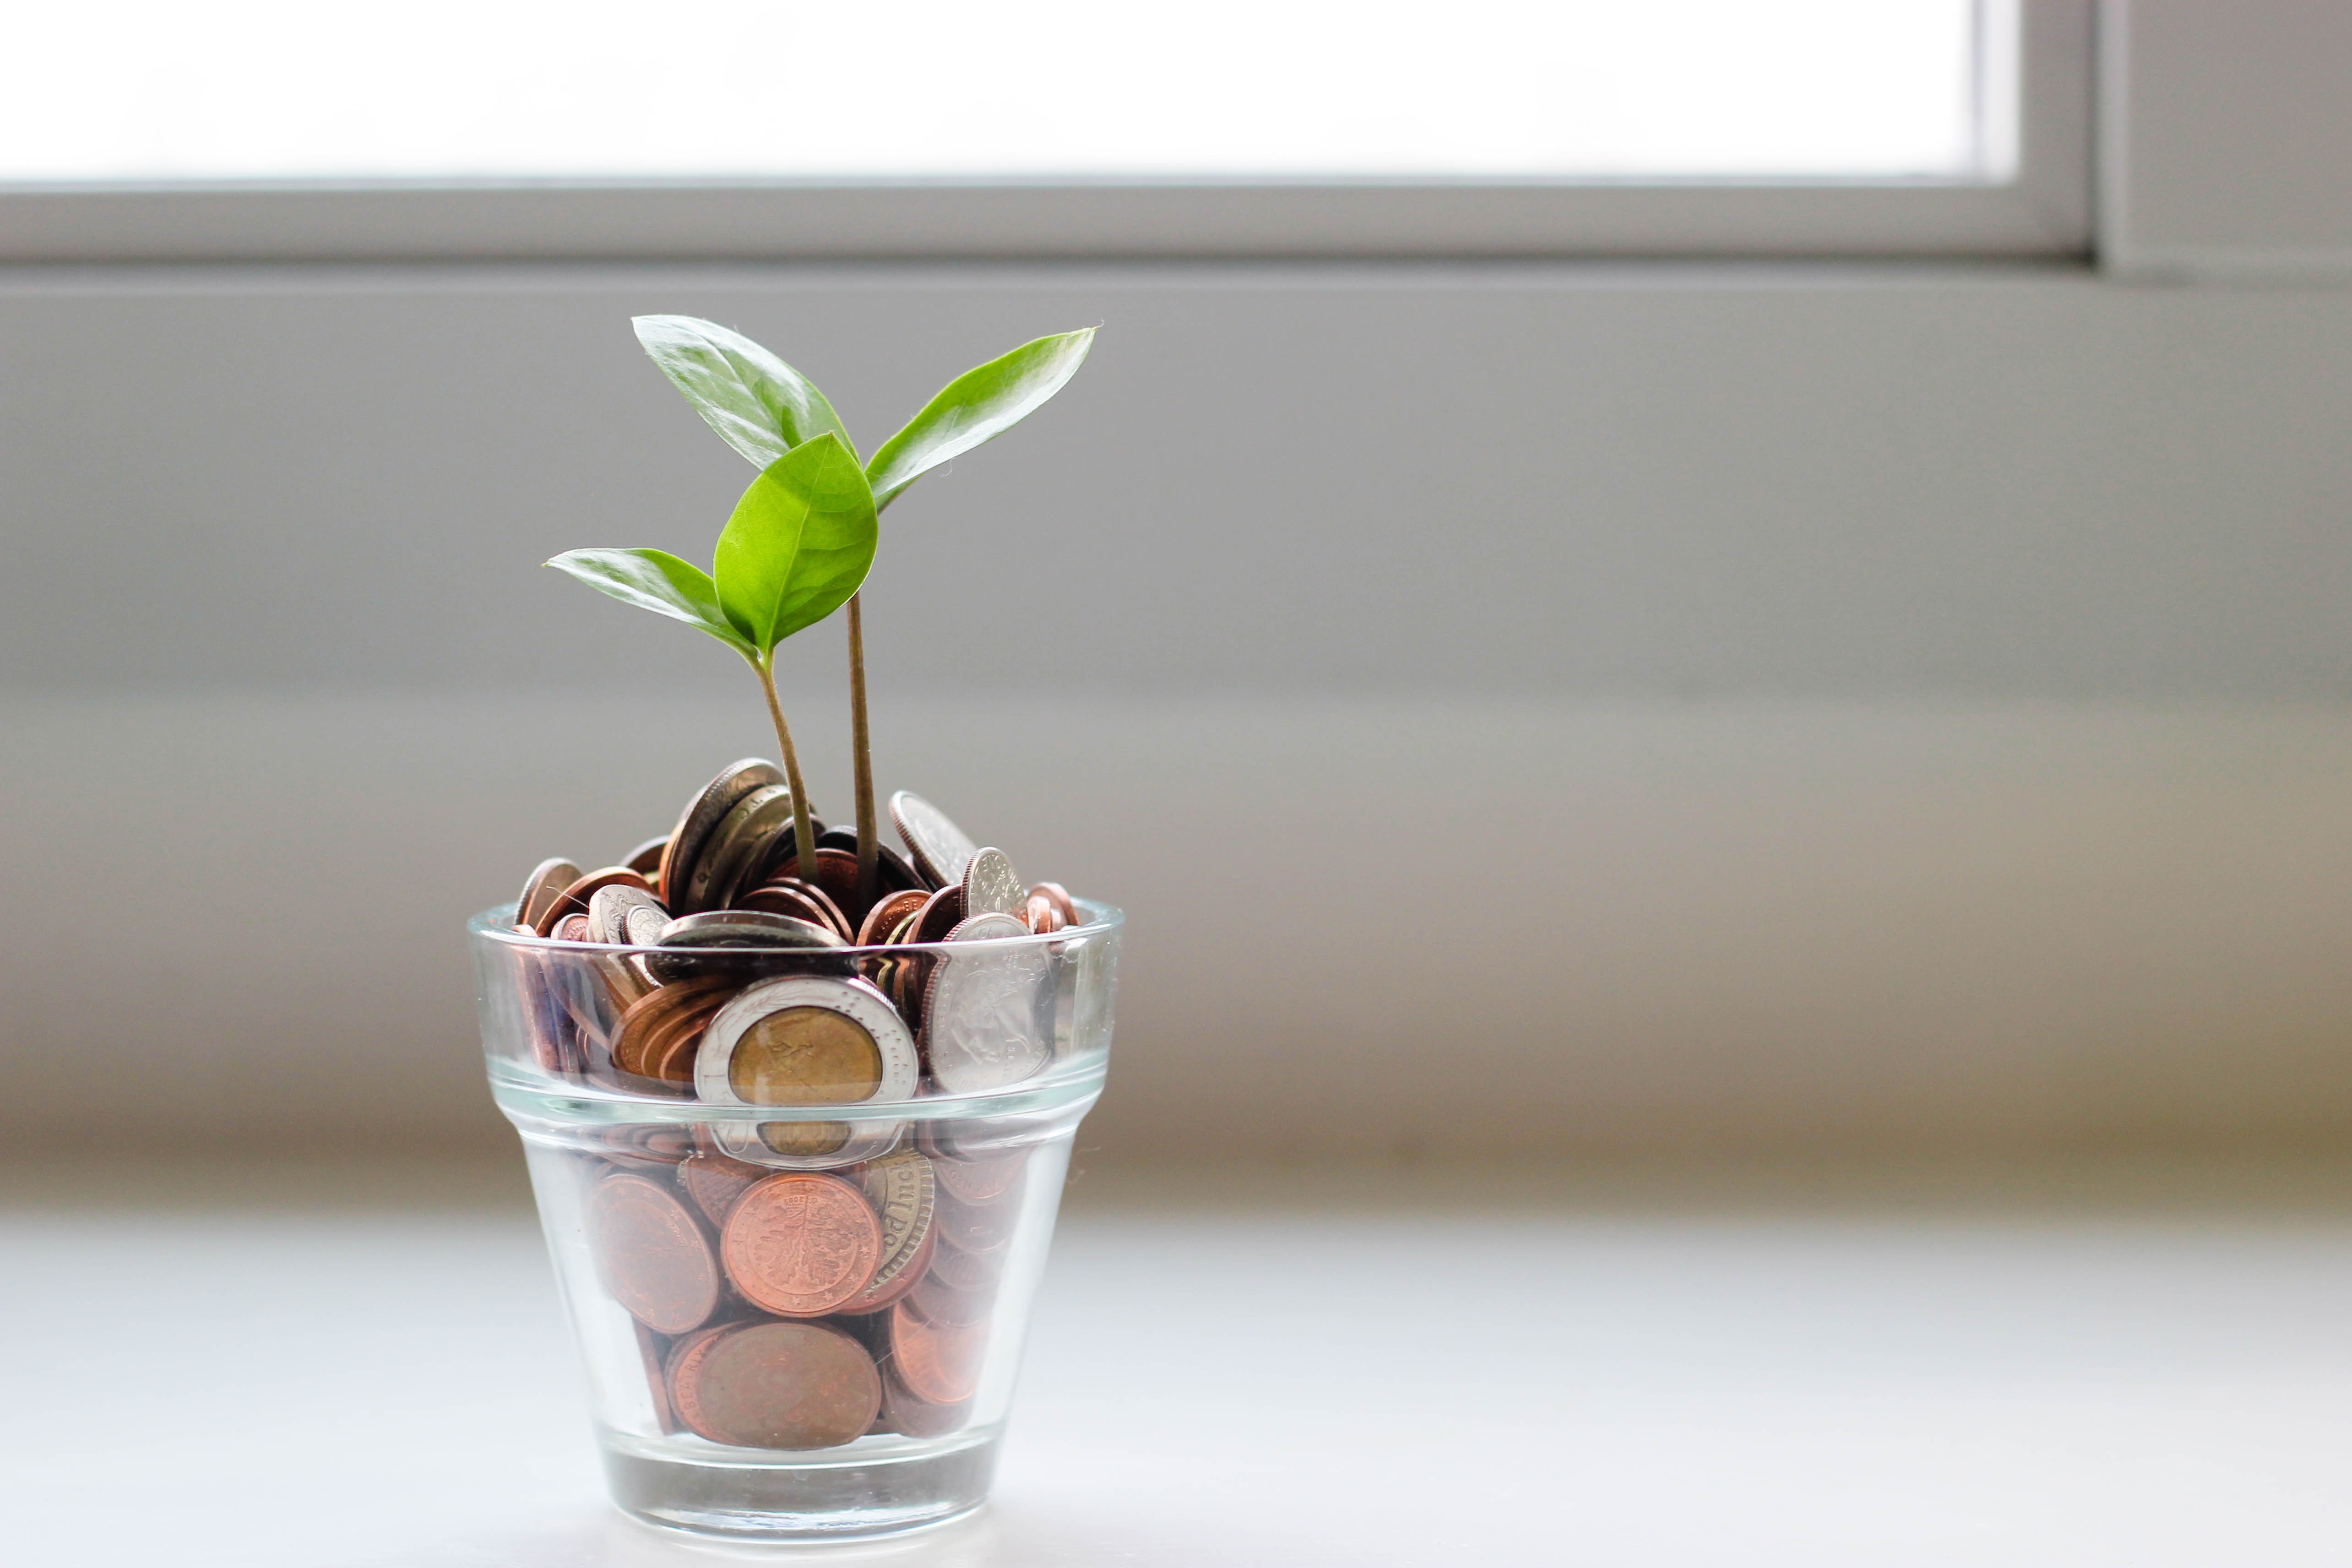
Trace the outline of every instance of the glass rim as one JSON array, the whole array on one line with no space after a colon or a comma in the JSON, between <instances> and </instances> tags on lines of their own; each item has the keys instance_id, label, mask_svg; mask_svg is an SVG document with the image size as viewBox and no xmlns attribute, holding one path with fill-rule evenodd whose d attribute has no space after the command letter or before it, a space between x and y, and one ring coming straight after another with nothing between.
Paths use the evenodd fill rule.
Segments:
<instances>
[{"instance_id":1,"label":"glass rim","mask_svg":"<svg viewBox=\"0 0 2352 1568\"><path fill-rule=\"evenodd\" d=\"M865 946L845 943L837 946L720 946L690 947L567 941L513 930L517 905L510 902L478 912L466 922L468 936L507 947L544 954L677 956L690 955L698 960L723 959L728 956L772 956L782 953L836 957L895 957L911 955L967 956L982 952L1013 950L1115 935L1123 928L1125 916L1122 909L1102 901L1073 896L1071 902L1087 917L1084 923L1048 933L1024 933L1019 936L937 942Z\"/></svg>"}]
</instances>

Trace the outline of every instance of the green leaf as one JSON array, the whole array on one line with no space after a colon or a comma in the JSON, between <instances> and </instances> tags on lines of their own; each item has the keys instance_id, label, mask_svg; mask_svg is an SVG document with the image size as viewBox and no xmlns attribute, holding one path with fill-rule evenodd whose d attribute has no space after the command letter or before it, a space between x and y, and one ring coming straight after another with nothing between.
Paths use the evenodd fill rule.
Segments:
<instances>
[{"instance_id":1,"label":"green leaf","mask_svg":"<svg viewBox=\"0 0 2352 1568\"><path fill-rule=\"evenodd\" d=\"M754 652L748 639L726 616L711 578L693 564L667 552L650 549L592 549L569 551L546 563L616 599L694 625L748 655Z\"/></svg>"},{"instance_id":2,"label":"green leaf","mask_svg":"<svg viewBox=\"0 0 2352 1568\"><path fill-rule=\"evenodd\" d=\"M796 447L763 471L744 493L719 539L714 561L718 598L729 621L763 655L792 633L824 620L856 592L871 567L878 535L874 498L856 458L829 432Z\"/></svg>"},{"instance_id":3,"label":"green leaf","mask_svg":"<svg viewBox=\"0 0 2352 1568\"><path fill-rule=\"evenodd\" d=\"M961 375L947 386L877 452L866 471L879 509L920 475L995 437L1050 399L1074 376L1090 349L1094 329L1039 339Z\"/></svg>"},{"instance_id":4,"label":"green leaf","mask_svg":"<svg viewBox=\"0 0 2352 1568\"><path fill-rule=\"evenodd\" d=\"M716 433L740 455L763 470L793 448L829 432L854 453L856 449L835 412L815 385L760 345L723 327L696 318L663 315L636 317L632 320L641 345Z\"/></svg>"}]
</instances>

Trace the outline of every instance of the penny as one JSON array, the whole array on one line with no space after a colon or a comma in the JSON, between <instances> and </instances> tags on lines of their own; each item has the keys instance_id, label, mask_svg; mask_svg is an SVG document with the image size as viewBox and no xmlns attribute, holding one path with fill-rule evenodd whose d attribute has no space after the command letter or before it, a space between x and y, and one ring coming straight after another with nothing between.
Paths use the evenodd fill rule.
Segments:
<instances>
[{"instance_id":1,"label":"penny","mask_svg":"<svg viewBox=\"0 0 2352 1568\"><path fill-rule=\"evenodd\" d=\"M644 841L626 853L620 862L647 878L649 886L656 886L661 860L669 841L667 834Z\"/></svg>"},{"instance_id":2,"label":"penny","mask_svg":"<svg viewBox=\"0 0 2352 1568\"><path fill-rule=\"evenodd\" d=\"M540 917L566 887L576 882L583 873L575 863L561 856L542 862L528 877L517 903L516 922L536 932Z\"/></svg>"},{"instance_id":3,"label":"penny","mask_svg":"<svg viewBox=\"0 0 2352 1568\"><path fill-rule=\"evenodd\" d=\"M961 1428L969 1416L968 1401L945 1406L924 1401L908 1392L900 1379L886 1368L882 1408L878 1419L891 1430L915 1438L944 1436Z\"/></svg>"},{"instance_id":4,"label":"penny","mask_svg":"<svg viewBox=\"0 0 2352 1568\"><path fill-rule=\"evenodd\" d=\"M851 1334L825 1324L759 1323L715 1339L691 1371L698 1429L716 1442L749 1448L806 1450L839 1447L865 1434L877 1414L882 1395L881 1379L871 1354Z\"/></svg>"},{"instance_id":5,"label":"penny","mask_svg":"<svg viewBox=\"0 0 2352 1568\"><path fill-rule=\"evenodd\" d=\"M592 1191L584 1210L589 1248L607 1292L646 1327L665 1334L683 1333L702 1324L718 1306L719 1276L702 1230L677 1198L662 1186L644 1176L620 1172L602 1179Z\"/></svg>"},{"instance_id":6,"label":"penny","mask_svg":"<svg viewBox=\"0 0 2352 1568\"><path fill-rule=\"evenodd\" d=\"M1015 1203L970 1204L944 1192L938 1197L936 1222L947 1245L969 1253L990 1253L1007 1247L1019 1222L1020 1206Z\"/></svg>"},{"instance_id":7,"label":"penny","mask_svg":"<svg viewBox=\"0 0 2352 1568\"><path fill-rule=\"evenodd\" d=\"M1005 1197L1025 1172L1027 1150L1016 1149L998 1155L940 1158L934 1162L939 1185L955 1198L967 1205L985 1205Z\"/></svg>"},{"instance_id":8,"label":"penny","mask_svg":"<svg viewBox=\"0 0 2352 1568\"><path fill-rule=\"evenodd\" d=\"M715 1442L706 1426L698 1396L697 1383L700 1364L711 1345L727 1334L748 1325L743 1319L704 1327L673 1343L664 1364L664 1379L676 1421L687 1429Z\"/></svg>"},{"instance_id":9,"label":"penny","mask_svg":"<svg viewBox=\"0 0 2352 1568\"><path fill-rule=\"evenodd\" d=\"M626 946L652 946L670 916L649 891L642 887L614 884L597 889L587 902L590 940L607 945Z\"/></svg>"},{"instance_id":10,"label":"penny","mask_svg":"<svg viewBox=\"0 0 2352 1568\"><path fill-rule=\"evenodd\" d=\"M817 852L815 884L844 911L856 907L856 857L847 852L820 848ZM796 855L788 855L780 860L770 874L770 881L791 879L806 880ZM858 913L862 917L863 908L858 906Z\"/></svg>"},{"instance_id":11,"label":"penny","mask_svg":"<svg viewBox=\"0 0 2352 1568\"><path fill-rule=\"evenodd\" d=\"M1034 935L1048 935L1064 928L1067 923L1058 908L1051 899L1042 893L1033 891L1026 895L1021 915L1027 928Z\"/></svg>"},{"instance_id":12,"label":"penny","mask_svg":"<svg viewBox=\"0 0 2352 1568\"><path fill-rule=\"evenodd\" d=\"M821 889L795 879L786 882L771 882L737 895L730 903L731 907L779 914L824 925L849 942L856 933L837 904Z\"/></svg>"},{"instance_id":13,"label":"penny","mask_svg":"<svg viewBox=\"0 0 2352 1568\"><path fill-rule=\"evenodd\" d=\"M852 1313L874 1312L892 1303L920 1278L934 1254L936 1186L930 1162L918 1151L904 1149L868 1163L861 1176L861 1187L882 1224L882 1257L866 1291L841 1310Z\"/></svg>"},{"instance_id":14,"label":"penny","mask_svg":"<svg viewBox=\"0 0 2352 1568\"><path fill-rule=\"evenodd\" d=\"M862 946L880 946L892 939L891 933L916 915L929 901L929 895L920 890L908 889L887 894L869 910L856 936L856 945Z\"/></svg>"},{"instance_id":15,"label":"penny","mask_svg":"<svg viewBox=\"0 0 2352 1568\"><path fill-rule=\"evenodd\" d=\"M722 1234L721 1256L728 1277L745 1299L762 1310L787 1317L816 1317L834 1311L864 1291L880 1260L881 1234L878 1218L857 1188L835 1176L811 1172L789 1172L766 1177L740 1197L730 1212Z\"/></svg>"},{"instance_id":16,"label":"penny","mask_svg":"<svg viewBox=\"0 0 2352 1568\"><path fill-rule=\"evenodd\" d=\"M682 1015L674 1026L663 1032L646 1051L645 1059L649 1069L648 1075L667 1082L686 1084L693 1082L695 1061L710 1021L719 1009L716 1002Z\"/></svg>"},{"instance_id":17,"label":"penny","mask_svg":"<svg viewBox=\"0 0 2352 1568\"><path fill-rule=\"evenodd\" d=\"M978 845L937 807L909 791L896 792L889 800L889 812L920 873L933 888L960 885Z\"/></svg>"},{"instance_id":18,"label":"penny","mask_svg":"<svg viewBox=\"0 0 2352 1568\"><path fill-rule=\"evenodd\" d=\"M772 1173L720 1154L698 1152L677 1166L678 1182L695 1206L716 1225L722 1225L737 1199L753 1184Z\"/></svg>"},{"instance_id":19,"label":"penny","mask_svg":"<svg viewBox=\"0 0 2352 1568\"><path fill-rule=\"evenodd\" d=\"M793 821L793 802L789 786L780 784L757 788L740 800L709 835L688 880L681 913L724 908L743 878L777 833Z\"/></svg>"},{"instance_id":20,"label":"penny","mask_svg":"<svg viewBox=\"0 0 2352 1568\"><path fill-rule=\"evenodd\" d=\"M1038 1019L1040 996L1051 977L1051 956L1044 945L1004 945L940 958L927 984L922 1002L923 1051L934 1080L950 1093L980 1092L1001 1088L1033 1075L1050 1060L1051 1044ZM949 935L948 943L989 943L1028 935L1019 917L986 913L961 922Z\"/></svg>"},{"instance_id":21,"label":"penny","mask_svg":"<svg viewBox=\"0 0 2352 1568\"><path fill-rule=\"evenodd\" d=\"M645 1049L656 1033L669 1025L678 1014L690 1012L702 1003L721 1000L736 988L736 982L726 977L710 976L656 988L626 1010L620 1018L611 1042L614 1064L625 1071L649 1076L645 1064Z\"/></svg>"},{"instance_id":22,"label":"penny","mask_svg":"<svg viewBox=\"0 0 2352 1568\"><path fill-rule=\"evenodd\" d=\"M641 874L625 866L613 866L584 873L566 887L541 915L538 927L542 935L547 935L555 922L572 914L584 914L594 893L606 886L630 886L650 894L651 888Z\"/></svg>"},{"instance_id":23,"label":"penny","mask_svg":"<svg viewBox=\"0 0 2352 1568\"><path fill-rule=\"evenodd\" d=\"M887 843L877 842L877 889L883 893L914 890L929 892L929 887L902 854ZM857 836L855 828L846 825L828 830L817 835L818 848L838 850L855 855L857 846Z\"/></svg>"},{"instance_id":24,"label":"penny","mask_svg":"<svg viewBox=\"0 0 2352 1568\"><path fill-rule=\"evenodd\" d=\"M666 1356L661 1338L640 1323L633 1323L637 1341L657 1429L665 1435L673 1434L679 1429L668 1391L668 1381L665 1365Z\"/></svg>"},{"instance_id":25,"label":"penny","mask_svg":"<svg viewBox=\"0 0 2352 1568\"><path fill-rule=\"evenodd\" d=\"M586 914L573 913L553 922L551 930L543 934L555 940L575 943L583 943L589 940L589 922Z\"/></svg>"},{"instance_id":26,"label":"penny","mask_svg":"<svg viewBox=\"0 0 2352 1568\"><path fill-rule=\"evenodd\" d=\"M677 913L688 913L679 903L694 863L709 836L733 806L755 789L784 784L784 776L775 766L757 758L746 758L729 765L688 802L668 839L656 880L656 888L664 904Z\"/></svg>"},{"instance_id":27,"label":"penny","mask_svg":"<svg viewBox=\"0 0 2352 1568\"><path fill-rule=\"evenodd\" d=\"M1058 883L1051 882L1042 882L1032 886L1030 892L1032 896L1042 894L1055 904L1066 925L1074 925L1081 923L1075 902L1066 889Z\"/></svg>"},{"instance_id":28,"label":"penny","mask_svg":"<svg viewBox=\"0 0 2352 1568\"><path fill-rule=\"evenodd\" d=\"M962 887L958 885L940 889L927 902L908 941L918 944L937 943L945 940L948 935L964 917Z\"/></svg>"},{"instance_id":29,"label":"penny","mask_svg":"<svg viewBox=\"0 0 2352 1568\"><path fill-rule=\"evenodd\" d=\"M982 847L972 855L962 881L966 915L988 914L1019 915L1027 894L1008 857L999 849Z\"/></svg>"},{"instance_id":30,"label":"penny","mask_svg":"<svg viewBox=\"0 0 2352 1568\"><path fill-rule=\"evenodd\" d=\"M1010 1252L972 1253L944 1246L936 1248L928 1266L928 1274L953 1291L991 1295Z\"/></svg>"},{"instance_id":31,"label":"penny","mask_svg":"<svg viewBox=\"0 0 2352 1568\"><path fill-rule=\"evenodd\" d=\"M929 1323L944 1328L968 1328L984 1323L990 1318L994 1303L993 1275L977 1289L961 1289L950 1283L936 1267L937 1257L950 1254L953 1249L942 1247L934 1260L934 1266L915 1286L902 1303Z\"/></svg>"},{"instance_id":32,"label":"penny","mask_svg":"<svg viewBox=\"0 0 2352 1568\"><path fill-rule=\"evenodd\" d=\"M913 1036L887 998L865 980L823 976L793 976L760 982L734 997L711 1021L694 1067L698 1096L715 1104L816 1105L912 1098L919 1082L920 1063Z\"/></svg>"},{"instance_id":33,"label":"penny","mask_svg":"<svg viewBox=\"0 0 2352 1568\"><path fill-rule=\"evenodd\" d=\"M911 1395L933 1405L959 1405L976 1392L986 1343L986 1326L933 1325L923 1321L904 1300L892 1309L890 1326L890 1357L892 1371Z\"/></svg>"}]
</instances>

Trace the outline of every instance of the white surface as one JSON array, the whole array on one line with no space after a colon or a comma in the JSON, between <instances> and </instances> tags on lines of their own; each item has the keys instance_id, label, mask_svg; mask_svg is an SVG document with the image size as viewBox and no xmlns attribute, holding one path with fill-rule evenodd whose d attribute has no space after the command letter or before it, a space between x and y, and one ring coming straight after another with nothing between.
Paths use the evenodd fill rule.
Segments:
<instances>
[{"instance_id":1,"label":"white surface","mask_svg":"<svg viewBox=\"0 0 2352 1568\"><path fill-rule=\"evenodd\" d=\"M1312 1195L1297 1176L1228 1174L1210 1201L1188 1205L1191 1178L1161 1177L1154 1208L1097 1203L1066 1220L1037 1323L996 1507L972 1527L824 1560L958 1565L1577 1563L2285 1564L2342 1562L2351 1542L2352 1221L2340 1173L2323 1173L2293 1205L1889 1201L1559 1189L1517 1171L1454 1177L1416 1209L1382 1210L1363 1199L1423 1192L1432 1178L1373 1177L1353 1203ZM70 1208L25 1199L0 1228L1 1556L26 1564L651 1564L709 1561L607 1515L535 1230L520 1211L326 1205L126 1210L74 1191Z\"/></svg>"}]
</instances>

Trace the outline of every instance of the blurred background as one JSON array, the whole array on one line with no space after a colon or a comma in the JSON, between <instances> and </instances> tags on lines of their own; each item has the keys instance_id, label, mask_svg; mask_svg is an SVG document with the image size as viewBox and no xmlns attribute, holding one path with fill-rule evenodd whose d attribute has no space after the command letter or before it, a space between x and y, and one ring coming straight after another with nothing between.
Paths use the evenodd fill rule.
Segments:
<instances>
[{"instance_id":1,"label":"blurred background","mask_svg":"<svg viewBox=\"0 0 2352 1568\"><path fill-rule=\"evenodd\" d=\"M1091 1126L1107 1155L1318 1146L1391 1155L2331 1146L2352 1134L2352 831L2341 802L2352 751L2351 303L2340 74L2352 30L2331 8L1822 4L1486 6L1434 43L1385 11L1331 45L1310 8L1273 9L1260 49L1213 69L1223 11L1183 29L1040 2L1012 29L926 8L887 88L845 64L874 47L870 19L723 5L650 70L632 7L452 6L400 33L261 5L220 33L158 5L121 42L110 13L45 11L32 24L60 65L0 105L0 706L19 894L0 906L11 1140L21 1148L118 1127L163 1146L232 1145L258 1121L323 1146L505 1148L479 1080L459 927L550 853L609 862L765 733L756 685L724 651L539 569L565 547L649 542L704 559L742 476L631 340L633 312L703 314L767 342L821 383L869 448L952 373L1039 333L1100 323L1100 348L1066 396L894 507L868 599L882 787L920 789L1022 866L1132 911L1115 1086ZM845 656L837 625L795 640L784 672L821 810L847 812ZM759 105L694 86L712 57L821 58L787 137ZM324 77L300 62L365 47L367 66ZM1495 27L1542 45L1494 66Z\"/></svg>"},{"instance_id":2,"label":"blurred background","mask_svg":"<svg viewBox=\"0 0 2352 1568\"><path fill-rule=\"evenodd\" d=\"M639 352L631 314L709 316L764 342L822 384L868 451L955 372L1038 334L1100 324L1094 357L1056 402L894 506L866 598L880 786L919 789L1023 870L1129 909L1112 1086L1081 1137L1098 1176L1230 1162L1649 1169L2335 1160L2352 1147L2352 11L2310 0L1910 0L1449 6L1199 5L1182 16L1070 3L835 8L433 3L389 17L259 3L206 14L144 2L12 20L24 68L0 103L0 774L15 883L0 907L0 1129L31 1171L100 1135L142 1158L240 1155L520 1163L483 1086L461 925L551 854L602 865L658 831L720 764L771 747L755 683L724 650L540 568L564 548L651 543L704 560L745 474ZM789 644L782 681L821 813L849 815L845 649L838 623Z\"/></svg>"}]
</instances>

